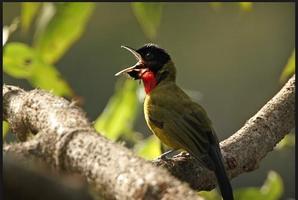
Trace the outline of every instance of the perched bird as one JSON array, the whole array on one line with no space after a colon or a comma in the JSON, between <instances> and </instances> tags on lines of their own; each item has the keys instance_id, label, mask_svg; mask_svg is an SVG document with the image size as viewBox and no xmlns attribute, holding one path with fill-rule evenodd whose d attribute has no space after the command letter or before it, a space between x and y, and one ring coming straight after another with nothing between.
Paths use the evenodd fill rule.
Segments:
<instances>
[{"instance_id":1,"label":"perched bird","mask_svg":"<svg viewBox=\"0 0 298 200\"><path fill-rule=\"evenodd\" d=\"M126 46L122 46L134 55L138 62L133 66L118 72L115 76L126 73L131 77L137 80L142 79L146 95L144 102L144 112L146 121L151 131L165 144L175 150L184 149L197 159L202 165L215 172L221 192L224 200L233 200L232 188L224 167L218 140L210 120L202 106L192 101L190 97L186 94L175 84L176 74L176 70L174 64L169 55L165 50L154 44L147 44L137 50Z\"/></svg>"}]
</instances>

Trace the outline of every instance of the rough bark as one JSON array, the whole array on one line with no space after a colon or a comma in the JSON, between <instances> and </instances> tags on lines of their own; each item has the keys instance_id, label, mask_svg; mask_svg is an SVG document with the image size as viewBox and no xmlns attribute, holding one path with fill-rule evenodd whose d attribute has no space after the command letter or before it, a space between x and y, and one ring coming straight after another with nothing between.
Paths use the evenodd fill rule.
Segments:
<instances>
[{"instance_id":1,"label":"rough bark","mask_svg":"<svg viewBox=\"0 0 298 200\"><path fill-rule=\"evenodd\" d=\"M228 175L231 178L235 177L243 173L251 171L258 168L261 160L271 151L280 140L294 128L295 124L294 115L295 117L295 76L293 76L275 96L268 102L251 118L245 123L243 127L230 137L220 143L221 149L223 154ZM186 153L181 153L171 159L164 160L158 159L154 161L156 165L165 167L176 177L189 183L192 188L200 190L210 190L214 188L216 183L215 175L210 171L205 168L200 167L196 161Z\"/></svg>"},{"instance_id":2,"label":"rough bark","mask_svg":"<svg viewBox=\"0 0 298 200\"><path fill-rule=\"evenodd\" d=\"M153 166L150 162L144 160L136 156L128 149L118 144L113 143L98 134L87 120L83 111L73 103L44 91L36 89L28 92L14 86L3 85L3 116L9 123L12 130L20 140L26 140L28 131L37 135L25 142L4 146L4 153L12 152L25 157L31 157L40 158L58 169L70 172L75 172L85 176L88 182L95 186L99 193L107 199L202 199L185 183L183 183L171 175L167 170Z\"/></svg>"}]
</instances>

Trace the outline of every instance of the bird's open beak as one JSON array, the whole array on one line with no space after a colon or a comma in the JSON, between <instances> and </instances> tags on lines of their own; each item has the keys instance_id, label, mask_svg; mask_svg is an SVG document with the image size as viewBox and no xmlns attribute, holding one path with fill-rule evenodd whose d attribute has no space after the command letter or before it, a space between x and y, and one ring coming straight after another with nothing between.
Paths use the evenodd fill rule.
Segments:
<instances>
[{"instance_id":1,"label":"bird's open beak","mask_svg":"<svg viewBox=\"0 0 298 200\"><path fill-rule=\"evenodd\" d=\"M145 70L145 66L142 59L141 55L135 50L132 48L125 46L120 46L123 48L129 51L134 55L137 60L137 62L136 64L132 66L122 70L115 74L115 76L118 76L124 73L126 73L131 76L131 77L135 79L139 79L141 74L143 74L144 70Z\"/></svg>"}]
</instances>

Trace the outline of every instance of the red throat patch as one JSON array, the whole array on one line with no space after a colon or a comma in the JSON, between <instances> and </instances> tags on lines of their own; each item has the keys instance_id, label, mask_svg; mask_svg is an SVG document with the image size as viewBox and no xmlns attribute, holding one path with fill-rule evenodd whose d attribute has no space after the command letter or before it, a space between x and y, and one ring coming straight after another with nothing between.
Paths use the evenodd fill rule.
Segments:
<instances>
[{"instance_id":1,"label":"red throat patch","mask_svg":"<svg viewBox=\"0 0 298 200\"><path fill-rule=\"evenodd\" d=\"M144 86L146 94L148 94L156 87L157 83L157 81L153 72L147 71L142 75L142 77L141 78L144 84Z\"/></svg>"}]
</instances>

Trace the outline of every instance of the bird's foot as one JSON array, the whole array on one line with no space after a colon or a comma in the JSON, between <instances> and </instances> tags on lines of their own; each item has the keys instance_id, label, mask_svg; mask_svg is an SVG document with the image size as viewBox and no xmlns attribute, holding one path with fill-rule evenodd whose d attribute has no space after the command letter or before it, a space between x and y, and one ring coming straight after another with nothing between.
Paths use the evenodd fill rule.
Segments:
<instances>
[{"instance_id":1,"label":"bird's foot","mask_svg":"<svg viewBox=\"0 0 298 200\"><path fill-rule=\"evenodd\" d=\"M167 160L173 157L177 152L177 150L170 150L166 152L159 156L158 159L165 160Z\"/></svg>"}]
</instances>

